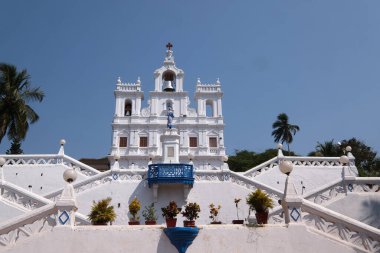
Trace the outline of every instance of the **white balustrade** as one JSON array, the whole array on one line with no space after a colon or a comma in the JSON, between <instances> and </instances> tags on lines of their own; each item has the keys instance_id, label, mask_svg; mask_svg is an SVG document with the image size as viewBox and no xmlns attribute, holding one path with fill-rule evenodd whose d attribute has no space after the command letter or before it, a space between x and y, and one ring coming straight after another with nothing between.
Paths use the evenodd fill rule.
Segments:
<instances>
[{"instance_id":1,"label":"white balustrade","mask_svg":"<svg viewBox=\"0 0 380 253\"><path fill-rule=\"evenodd\" d=\"M5 167L8 166L23 165L27 166L44 165L59 165L61 164L69 167L74 169L78 172L86 176L92 176L100 173L99 171L66 155L63 156L55 154L47 155L2 155L6 160Z\"/></svg>"},{"instance_id":2,"label":"white balustrade","mask_svg":"<svg viewBox=\"0 0 380 253\"><path fill-rule=\"evenodd\" d=\"M28 191L18 186L6 181L2 182L0 182L0 191L2 200L20 207L25 210L31 210L42 207L43 206L47 204L51 204L52 202L38 195Z\"/></svg>"},{"instance_id":3,"label":"white balustrade","mask_svg":"<svg viewBox=\"0 0 380 253\"><path fill-rule=\"evenodd\" d=\"M358 249L370 252L380 252L380 230L368 225L333 211L309 201L303 199L302 210L302 219L304 224L316 231L324 234L333 239L343 241Z\"/></svg>"},{"instance_id":4,"label":"white balustrade","mask_svg":"<svg viewBox=\"0 0 380 253\"><path fill-rule=\"evenodd\" d=\"M57 212L57 207L56 209L55 203L51 203L15 218L11 219L0 225L0 249L6 247L11 246L15 244L20 241L24 240L31 236L48 231L52 231L54 226L56 225L56 221L55 217Z\"/></svg>"}]
</instances>

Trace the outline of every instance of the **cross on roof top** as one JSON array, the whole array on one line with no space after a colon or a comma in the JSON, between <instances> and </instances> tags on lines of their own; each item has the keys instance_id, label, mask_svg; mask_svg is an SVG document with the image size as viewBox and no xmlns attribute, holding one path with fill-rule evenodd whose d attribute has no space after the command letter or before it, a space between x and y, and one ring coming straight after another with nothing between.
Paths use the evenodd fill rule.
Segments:
<instances>
[{"instance_id":1,"label":"cross on roof top","mask_svg":"<svg viewBox=\"0 0 380 253\"><path fill-rule=\"evenodd\" d=\"M173 46L170 42L165 46L169 49L167 50L171 50L171 49Z\"/></svg>"}]
</instances>

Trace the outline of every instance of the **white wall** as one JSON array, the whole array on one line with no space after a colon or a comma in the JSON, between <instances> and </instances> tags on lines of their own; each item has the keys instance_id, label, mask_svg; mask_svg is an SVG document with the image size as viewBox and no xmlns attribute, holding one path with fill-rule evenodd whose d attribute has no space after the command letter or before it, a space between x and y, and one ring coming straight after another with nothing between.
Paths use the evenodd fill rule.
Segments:
<instances>
[{"instance_id":1,"label":"white wall","mask_svg":"<svg viewBox=\"0 0 380 253\"><path fill-rule=\"evenodd\" d=\"M380 229L380 197L379 193L348 193L347 196L332 203L327 206L330 209L337 212L362 222Z\"/></svg>"},{"instance_id":2,"label":"white wall","mask_svg":"<svg viewBox=\"0 0 380 253\"><path fill-rule=\"evenodd\" d=\"M303 192L304 194L341 178L342 178L342 167L314 166L295 166L291 174L292 180L296 187L298 194L302 194L302 186L305 187ZM286 176L279 170L277 165L268 171L262 173L254 178L254 179L267 185L277 189L283 192L285 183Z\"/></svg>"},{"instance_id":3,"label":"white wall","mask_svg":"<svg viewBox=\"0 0 380 253\"><path fill-rule=\"evenodd\" d=\"M82 226L74 229L57 227L51 232L41 234L19 243L3 252L13 253L38 252L71 253L73 252L90 253L111 253L128 252L151 253L155 252L160 253L176 253L178 252L166 236L160 227L151 227L139 226L135 227L127 226ZM201 228L198 236L188 248L187 253L214 252L225 253L266 252L264 253L279 252L285 253L304 252L322 253L331 252L338 253L342 252L346 253L357 252L348 246L342 243L338 243L334 240L328 239L321 235L310 232L302 225L296 225L288 227L282 226L275 226L252 228L245 227L237 225L216 225L212 226L206 226Z\"/></svg>"},{"instance_id":4,"label":"white wall","mask_svg":"<svg viewBox=\"0 0 380 253\"><path fill-rule=\"evenodd\" d=\"M4 174L5 180L25 189L29 191L29 185L33 186L32 187L32 192L41 195L63 188L65 183L63 179L63 174L65 170L69 168L69 167L62 165L5 165L4 168ZM86 177L77 172L78 176L76 182L82 181Z\"/></svg>"},{"instance_id":5,"label":"white wall","mask_svg":"<svg viewBox=\"0 0 380 253\"><path fill-rule=\"evenodd\" d=\"M2 200L0 200L0 223L4 222L9 219L20 215L24 213L25 212L12 206L6 203Z\"/></svg>"},{"instance_id":6,"label":"white wall","mask_svg":"<svg viewBox=\"0 0 380 253\"><path fill-rule=\"evenodd\" d=\"M232 223L232 219L236 219L236 211L234 198L241 198L239 214L241 219L248 217L248 207L245 202L246 197L250 191L247 189L230 182L204 182L195 182L194 186L190 191L188 198L188 202L196 202L200 205L201 209L200 217L197 221L198 224L210 224L208 204L213 203L216 205L220 204L222 207L220 213L220 220L224 223ZM128 220L128 203L136 196L141 202L143 207L153 202L153 191L145 181L140 182L122 181L113 181L91 189L82 193L77 194L77 199L79 207L79 212L85 215L89 214L93 200L99 200L108 197L112 197L112 204L118 216L115 224L127 224ZM185 202L182 185L160 185L158 191L158 199L155 205L158 216L158 223L160 224L165 222L161 214L161 208L167 205L172 200L176 201L179 206L185 205ZM182 215L178 215L178 224L182 224ZM144 220L141 214L142 209L140 213L142 224ZM120 202L120 208L117 207Z\"/></svg>"}]
</instances>

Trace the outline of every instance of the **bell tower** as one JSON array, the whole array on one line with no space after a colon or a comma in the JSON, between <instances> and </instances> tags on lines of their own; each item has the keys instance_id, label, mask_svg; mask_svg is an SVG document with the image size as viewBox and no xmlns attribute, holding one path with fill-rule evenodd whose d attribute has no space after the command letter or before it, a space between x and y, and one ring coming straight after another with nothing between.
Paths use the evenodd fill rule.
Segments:
<instances>
[{"instance_id":1,"label":"bell tower","mask_svg":"<svg viewBox=\"0 0 380 253\"><path fill-rule=\"evenodd\" d=\"M167 45L166 55L162 66L154 72L154 79L155 87L154 91L150 93L151 95L151 115L158 116L165 116L170 106L173 111L176 117L180 117L187 114L187 101L188 103L187 95L183 89L184 71L176 67L175 63L172 49L173 45L169 42Z\"/></svg>"}]
</instances>

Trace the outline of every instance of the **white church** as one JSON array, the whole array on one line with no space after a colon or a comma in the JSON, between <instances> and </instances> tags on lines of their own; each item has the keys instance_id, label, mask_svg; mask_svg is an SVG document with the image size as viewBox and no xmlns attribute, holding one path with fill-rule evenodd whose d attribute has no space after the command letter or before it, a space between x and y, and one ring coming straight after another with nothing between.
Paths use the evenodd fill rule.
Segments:
<instances>
[{"instance_id":1,"label":"white church","mask_svg":"<svg viewBox=\"0 0 380 253\"><path fill-rule=\"evenodd\" d=\"M153 85L143 85L150 90L146 108L142 107L144 97L143 86L139 77L135 83L124 83L118 78L115 91L115 112L112 123L112 142L109 156L110 170L101 172L69 156L70 150L65 150L65 141L61 139L58 151L51 154L0 155L0 252L14 253L29 252L53 252L57 253L80 252L158 252L162 253L187 252L340 252L380 252L380 178L359 178L355 164L355 156L347 146L346 155L339 157L310 157L284 156L280 144L277 156L245 172L237 173L229 170L224 139L234 136L224 136L224 123L222 109L222 86L219 80L211 84L201 83L200 79L195 81L195 104L193 108L185 88L184 71L176 66L172 46L169 42L162 66L153 72ZM182 227L183 217L178 215L177 229L168 229L161 214L161 207L167 206L170 201L175 201L180 208L191 202L199 203L201 210L195 227L189 235ZM273 199L275 206L270 211L268 225L257 225L255 216L245 202L247 195L257 189L263 190ZM155 203L158 218L157 225L129 225L128 204L137 197L143 207ZM105 226L93 226L88 218L93 202L111 197L117 217L113 223ZM209 209L211 203L222 206L218 216L222 224L218 225L211 224ZM244 224L231 224L239 217L244 219ZM234 200L238 198L242 199L237 209Z\"/></svg>"}]
</instances>

